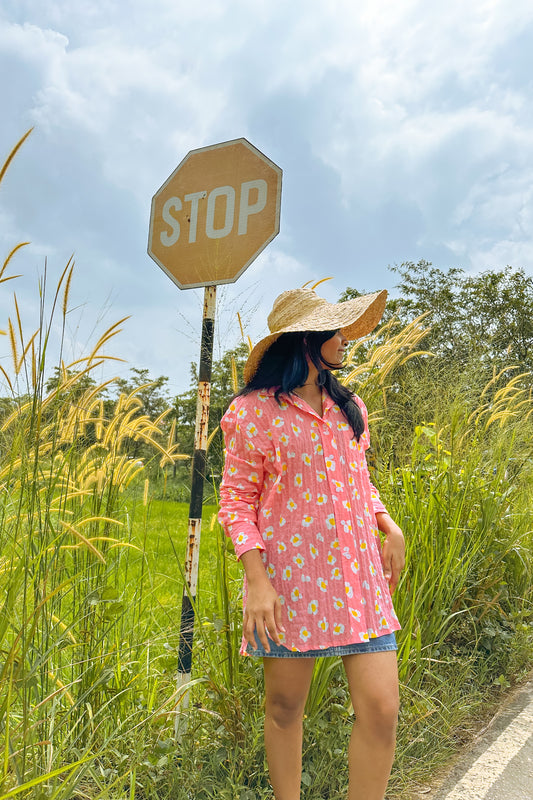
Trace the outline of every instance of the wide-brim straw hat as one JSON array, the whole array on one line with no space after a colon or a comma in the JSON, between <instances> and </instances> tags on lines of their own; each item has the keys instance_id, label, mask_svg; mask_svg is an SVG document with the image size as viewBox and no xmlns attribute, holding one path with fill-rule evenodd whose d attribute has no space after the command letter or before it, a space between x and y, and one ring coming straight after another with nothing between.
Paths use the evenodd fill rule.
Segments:
<instances>
[{"instance_id":1,"label":"wide-brim straw hat","mask_svg":"<svg viewBox=\"0 0 533 800\"><path fill-rule=\"evenodd\" d=\"M318 296L314 290L306 287L286 291L277 297L267 320L271 333L258 342L252 349L243 371L244 380L247 384L255 373L263 356L270 346L284 333L339 330L350 342L369 333L376 327L385 309L387 294L386 290L360 296L353 299L333 304Z\"/></svg>"}]
</instances>

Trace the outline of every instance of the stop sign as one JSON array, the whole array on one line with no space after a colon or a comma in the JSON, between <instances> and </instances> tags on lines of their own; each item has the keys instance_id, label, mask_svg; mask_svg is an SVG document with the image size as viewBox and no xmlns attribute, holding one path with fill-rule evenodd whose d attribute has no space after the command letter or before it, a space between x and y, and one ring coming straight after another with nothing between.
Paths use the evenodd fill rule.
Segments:
<instances>
[{"instance_id":1,"label":"stop sign","mask_svg":"<svg viewBox=\"0 0 533 800\"><path fill-rule=\"evenodd\" d=\"M282 170L245 139L242 138L190 151L153 197L151 210L148 253L180 288L189 288L234 282L275 236L279 231Z\"/></svg>"}]
</instances>

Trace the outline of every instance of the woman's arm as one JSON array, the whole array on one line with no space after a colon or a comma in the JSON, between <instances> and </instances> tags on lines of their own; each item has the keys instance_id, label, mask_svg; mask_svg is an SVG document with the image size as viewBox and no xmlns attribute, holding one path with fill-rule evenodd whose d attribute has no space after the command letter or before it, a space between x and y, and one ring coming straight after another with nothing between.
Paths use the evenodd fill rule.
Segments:
<instances>
[{"instance_id":1,"label":"woman's arm","mask_svg":"<svg viewBox=\"0 0 533 800\"><path fill-rule=\"evenodd\" d=\"M382 559L385 579L388 580L391 592L394 592L399 580L401 572L405 565L405 540L402 532L399 526L394 521L387 512L376 513L377 524L380 531L385 534L382 550Z\"/></svg>"},{"instance_id":2,"label":"woman's arm","mask_svg":"<svg viewBox=\"0 0 533 800\"><path fill-rule=\"evenodd\" d=\"M243 635L253 649L258 648L253 634L255 630L266 651L271 652L267 637L267 633L276 644L281 644L279 633L284 630L281 620L281 601L270 581L265 570L260 551L255 548L242 553L241 560L246 573L247 585L247 596L243 624Z\"/></svg>"}]
</instances>

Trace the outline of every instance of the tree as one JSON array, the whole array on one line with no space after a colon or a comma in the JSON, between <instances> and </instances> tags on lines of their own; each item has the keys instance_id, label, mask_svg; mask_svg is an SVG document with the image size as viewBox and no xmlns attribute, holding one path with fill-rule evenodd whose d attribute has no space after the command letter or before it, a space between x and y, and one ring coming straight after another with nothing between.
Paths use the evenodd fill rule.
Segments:
<instances>
[{"instance_id":1,"label":"tree","mask_svg":"<svg viewBox=\"0 0 533 800\"><path fill-rule=\"evenodd\" d=\"M400 295L395 310L401 321L405 323L427 311L427 323L430 329L425 346L439 357L465 364L473 361L486 368L499 370L514 363L524 370L533 370L533 279L521 269L506 268L470 275L457 267L444 272L423 259L417 263L407 262L391 269L402 277L399 285Z\"/></svg>"},{"instance_id":2,"label":"tree","mask_svg":"<svg viewBox=\"0 0 533 800\"><path fill-rule=\"evenodd\" d=\"M162 414L166 409L170 407L171 401L164 389L169 380L167 376L161 376L155 379L151 378L148 369L140 369L135 367L130 369L132 376L129 380L120 378L115 381L116 385L121 393L128 395L135 391L135 395L140 401L139 414L145 415L153 420Z\"/></svg>"}]
</instances>

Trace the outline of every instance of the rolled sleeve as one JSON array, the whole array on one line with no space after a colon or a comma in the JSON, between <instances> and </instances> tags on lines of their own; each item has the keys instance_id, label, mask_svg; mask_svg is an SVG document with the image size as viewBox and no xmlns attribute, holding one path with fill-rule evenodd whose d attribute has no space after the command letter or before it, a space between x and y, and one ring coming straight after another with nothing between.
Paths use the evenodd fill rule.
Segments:
<instances>
[{"instance_id":1,"label":"rolled sleeve","mask_svg":"<svg viewBox=\"0 0 533 800\"><path fill-rule=\"evenodd\" d=\"M251 549L265 550L263 540L258 528L258 506L264 479L263 455L242 433L238 420L231 406L220 424L224 434L226 452L224 471L220 489L220 499L219 520L225 531L232 541L238 558Z\"/></svg>"}]
</instances>

